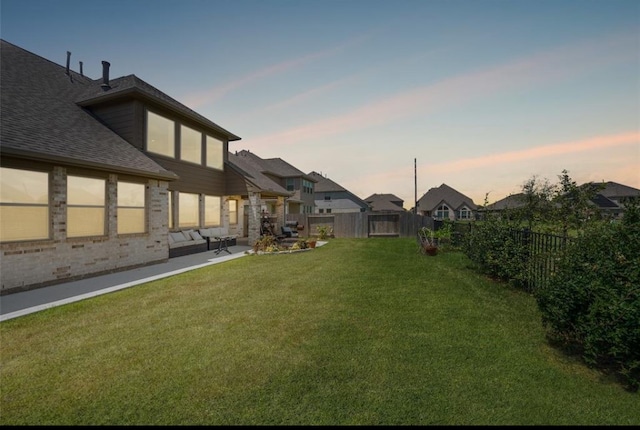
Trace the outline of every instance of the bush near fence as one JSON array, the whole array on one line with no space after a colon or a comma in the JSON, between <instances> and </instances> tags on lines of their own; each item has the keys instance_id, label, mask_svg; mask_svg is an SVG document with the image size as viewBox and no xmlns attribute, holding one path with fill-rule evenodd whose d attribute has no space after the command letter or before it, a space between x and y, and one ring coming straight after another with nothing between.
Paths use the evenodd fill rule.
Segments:
<instances>
[{"instance_id":1,"label":"bush near fence","mask_svg":"<svg viewBox=\"0 0 640 430\"><path fill-rule=\"evenodd\" d=\"M594 367L615 373L630 390L637 391L640 387L640 215L631 210L625 216L622 223L593 222L575 239L514 229L507 223L495 221L470 226L464 236L464 251L482 272L532 292L536 298L549 339L567 351L579 354L586 363Z\"/></svg>"}]
</instances>

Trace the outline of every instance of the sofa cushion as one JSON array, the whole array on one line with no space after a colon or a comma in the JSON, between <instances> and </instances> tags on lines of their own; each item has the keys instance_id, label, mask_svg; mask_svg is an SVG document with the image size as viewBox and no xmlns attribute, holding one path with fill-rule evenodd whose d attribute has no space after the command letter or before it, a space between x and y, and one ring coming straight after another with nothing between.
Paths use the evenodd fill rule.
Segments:
<instances>
[{"instance_id":1,"label":"sofa cushion","mask_svg":"<svg viewBox=\"0 0 640 430\"><path fill-rule=\"evenodd\" d=\"M213 236L211 228L203 228L199 230L200 235L203 237L211 237Z\"/></svg>"},{"instance_id":2,"label":"sofa cushion","mask_svg":"<svg viewBox=\"0 0 640 430\"><path fill-rule=\"evenodd\" d=\"M184 230L181 232L184 236L186 240L192 240L191 233L195 230L190 229L188 230Z\"/></svg>"},{"instance_id":3,"label":"sofa cushion","mask_svg":"<svg viewBox=\"0 0 640 430\"><path fill-rule=\"evenodd\" d=\"M202 236L196 231L191 231L190 234L192 239L196 241L200 241L203 240Z\"/></svg>"},{"instance_id":4,"label":"sofa cushion","mask_svg":"<svg viewBox=\"0 0 640 430\"><path fill-rule=\"evenodd\" d=\"M187 239L183 233L181 232L170 232L169 234L175 243L178 243L187 241Z\"/></svg>"}]
</instances>

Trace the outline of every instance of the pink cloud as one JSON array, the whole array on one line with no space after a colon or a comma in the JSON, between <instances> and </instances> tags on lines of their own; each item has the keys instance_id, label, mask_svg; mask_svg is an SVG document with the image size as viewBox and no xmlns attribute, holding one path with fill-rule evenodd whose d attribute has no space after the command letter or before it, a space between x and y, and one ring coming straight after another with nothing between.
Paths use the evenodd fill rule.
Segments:
<instances>
[{"instance_id":1,"label":"pink cloud","mask_svg":"<svg viewBox=\"0 0 640 430\"><path fill-rule=\"evenodd\" d=\"M636 132L627 132L618 134L605 136L600 136L588 139L578 141L547 145L516 151L488 155L480 157L462 159L449 162L425 165L423 168L427 168L431 173L439 173L444 172L449 173L466 171L477 168L500 165L526 160L530 160L549 157L586 152L616 146L635 144L636 145L640 144L640 133Z\"/></svg>"},{"instance_id":2,"label":"pink cloud","mask_svg":"<svg viewBox=\"0 0 640 430\"><path fill-rule=\"evenodd\" d=\"M272 134L246 139L253 146L299 144L305 140L322 138L353 130L364 129L392 122L397 119L427 114L432 111L439 110L477 98L487 97L518 88L529 88L546 82L567 79L583 71L638 57L635 48L636 36L623 35L600 41L568 47L563 47L491 68L448 78L434 84L412 89L342 114L298 126Z\"/></svg>"},{"instance_id":3,"label":"pink cloud","mask_svg":"<svg viewBox=\"0 0 640 430\"><path fill-rule=\"evenodd\" d=\"M339 46L313 53L297 58L272 65L241 76L236 79L214 87L207 90L192 94L184 97L184 104L192 108L196 109L213 102L221 98L228 93L266 78L274 76L296 69L306 66L308 64L323 58L332 56L354 45L362 42L368 36L364 35L348 41Z\"/></svg>"}]
</instances>

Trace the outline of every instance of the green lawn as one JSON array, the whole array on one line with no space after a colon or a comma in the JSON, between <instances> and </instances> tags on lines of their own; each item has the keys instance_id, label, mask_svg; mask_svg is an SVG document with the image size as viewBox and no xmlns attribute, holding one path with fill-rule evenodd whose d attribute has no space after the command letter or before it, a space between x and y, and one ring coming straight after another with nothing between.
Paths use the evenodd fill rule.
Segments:
<instances>
[{"instance_id":1,"label":"green lawn","mask_svg":"<svg viewBox=\"0 0 640 430\"><path fill-rule=\"evenodd\" d=\"M0 425L48 424L89 425L111 424L308 425L528 425L640 425L640 394L627 392L614 381L547 346L535 301L530 295L490 281L472 271L464 254L450 251L431 257L418 253L415 239L331 239L327 245L310 251L290 254L250 256L0 323Z\"/></svg>"}]
</instances>

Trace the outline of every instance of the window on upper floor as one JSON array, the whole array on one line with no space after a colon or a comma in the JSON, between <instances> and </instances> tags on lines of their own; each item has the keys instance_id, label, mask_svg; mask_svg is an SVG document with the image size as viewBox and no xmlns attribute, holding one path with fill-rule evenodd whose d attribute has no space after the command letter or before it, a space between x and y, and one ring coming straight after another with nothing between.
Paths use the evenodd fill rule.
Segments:
<instances>
[{"instance_id":1,"label":"window on upper floor","mask_svg":"<svg viewBox=\"0 0 640 430\"><path fill-rule=\"evenodd\" d=\"M147 128L146 145L147 151L170 157L175 158L175 122L169 119L150 111L147 111Z\"/></svg>"},{"instance_id":2,"label":"window on upper floor","mask_svg":"<svg viewBox=\"0 0 640 430\"><path fill-rule=\"evenodd\" d=\"M0 241L36 240L49 238L49 174L45 172L32 171L1 167L0 172Z\"/></svg>"},{"instance_id":3,"label":"window on upper floor","mask_svg":"<svg viewBox=\"0 0 640 430\"><path fill-rule=\"evenodd\" d=\"M67 237L99 236L105 235L106 189L106 180L104 179L75 176L68 175L67 178Z\"/></svg>"},{"instance_id":4,"label":"window on upper floor","mask_svg":"<svg viewBox=\"0 0 640 430\"><path fill-rule=\"evenodd\" d=\"M438 207L436 211L435 218L438 219L442 219L449 218L449 210L450 210L448 206L443 204Z\"/></svg>"},{"instance_id":5,"label":"window on upper floor","mask_svg":"<svg viewBox=\"0 0 640 430\"><path fill-rule=\"evenodd\" d=\"M327 208L326 211L327 214L332 213L332 209L331 208Z\"/></svg>"},{"instance_id":6,"label":"window on upper floor","mask_svg":"<svg viewBox=\"0 0 640 430\"><path fill-rule=\"evenodd\" d=\"M146 232L145 222L146 208L145 185L140 183L134 183L118 181L117 190L117 230L118 234L142 233Z\"/></svg>"},{"instance_id":7,"label":"window on upper floor","mask_svg":"<svg viewBox=\"0 0 640 430\"><path fill-rule=\"evenodd\" d=\"M181 125L180 130L180 160L186 161L198 164L202 164L202 133L185 125Z\"/></svg>"},{"instance_id":8,"label":"window on upper floor","mask_svg":"<svg viewBox=\"0 0 640 430\"><path fill-rule=\"evenodd\" d=\"M205 215L204 225L207 227L211 227L220 226L221 212L221 198L218 196L213 196L205 195L204 200L204 217Z\"/></svg>"},{"instance_id":9,"label":"window on upper floor","mask_svg":"<svg viewBox=\"0 0 640 430\"><path fill-rule=\"evenodd\" d=\"M295 189L295 183L294 178L286 178L286 190L289 191L294 191Z\"/></svg>"},{"instance_id":10,"label":"window on upper floor","mask_svg":"<svg viewBox=\"0 0 640 430\"><path fill-rule=\"evenodd\" d=\"M307 194L313 194L313 184L312 182L305 179L303 179L302 182L303 188L303 192Z\"/></svg>"},{"instance_id":11,"label":"window on upper floor","mask_svg":"<svg viewBox=\"0 0 640 430\"><path fill-rule=\"evenodd\" d=\"M329 195L325 195L324 198L325 201L331 201L331 196Z\"/></svg>"},{"instance_id":12,"label":"window on upper floor","mask_svg":"<svg viewBox=\"0 0 640 430\"><path fill-rule=\"evenodd\" d=\"M221 170L223 170L224 154L224 142L211 136L207 135L206 138L206 166L209 167Z\"/></svg>"}]
</instances>

